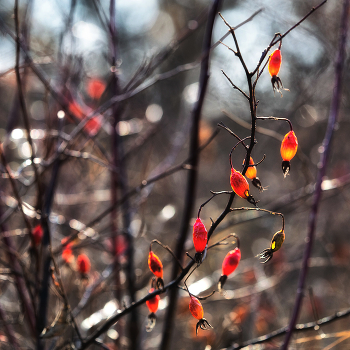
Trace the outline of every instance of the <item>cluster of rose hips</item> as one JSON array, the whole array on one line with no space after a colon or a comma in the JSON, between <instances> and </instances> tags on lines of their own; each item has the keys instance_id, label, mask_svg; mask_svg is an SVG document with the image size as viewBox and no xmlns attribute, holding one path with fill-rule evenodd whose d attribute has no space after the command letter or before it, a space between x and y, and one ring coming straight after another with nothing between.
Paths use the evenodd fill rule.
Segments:
<instances>
[{"instance_id":1,"label":"cluster of rose hips","mask_svg":"<svg viewBox=\"0 0 350 350\"><path fill-rule=\"evenodd\" d=\"M230 165L231 167L230 180L231 187L235 194L244 199L256 207L257 203L249 191L249 184L246 178L252 179L252 184L262 192L264 189L257 175L257 170L256 165L251 156L245 175L233 168L231 156L233 151L243 140L241 140L232 149L230 153ZM193 227L193 244L196 252L193 260L197 263L197 267L200 265L208 249L208 232L200 217L201 206L196 220ZM290 130L283 138L280 150L282 161L282 170L285 177L290 172L290 162L297 152L298 142L289 120ZM222 274L218 282L218 290L220 291L224 285L228 276L232 274L236 269L241 259L241 254L238 237L234 235L237 242L237 247L233 250L229 251L225 257L222 264ZM274 234L269 247L258 254L259 259L264 263L268 262L272 257L274 253L280 249L285 239L284 226L284 219L282 214L271 212L267 210L256 208L242 208L246 210L263 210L275 214L281 215L283 219L283 224L282 229ZM281 80L278 76L282 58L280 49L281 43L280 47L272 53L269 59L268 68L271 78L273 90L281 93L281 89L284 89ZM203 308L198 298L189 292L185 282L184 282L190 297L189 309L193 317L198 320L196 327L196 335L199 327L204 330L211 326L205 318ZM148 259L148 264L151 271L155 276L154 283L157 288L164 287L163 280L163 266L158 256L150 248ZM157 311L160 298L158 294L146 302L150 312L149 319L148 331L152 330L156 321L155 312ZM149 292L152 293L155 289L152 287Z\"/></svg>"},{"instance_id":2,"label":"cluster of rose hips","mask_svg":"<svg viewBox=\"0 0 350 350\"><path fill-rule=\"evenodd\" d=\"M78 271L83 279L87 279L88 274L90 271L91 267L91 263L89 257L85 254L80 254L77 256L76 265L77 271ZM69 242L64 248L62 252L62 258L65 263L70 264L74 261L74 257L72 248L73 246L73 242ZM60 242L64 244L67 240L67 238L65 238Z\"/></svg>"},{"instance_id":3,"label":"cluster of rose hips","mask_svg":"<svg viewBox=\"0 0 350 350\"><path fill-rule=\"evenodd\" d=\"M79 254L77 258L77 270L83 278L86 278L88 273L90 272L91 266L90 260L86 254ZM43 236L43 229L41 225L37 224L32 230L31 235L32 233L32 240L34 247L38 247L41 244ZM64 262L69 264L73 261L74 257L72 249L73 243L69 242L64 248L62 252L62 258ZM66 242L67 238L62 239L62 243Z\"/></svg>"},{"instance_id":4,"label":"cluster of rose hips","mask_svg":"<svg viewBox=\"0 0 350 350\"><path fill-rule=\"evenodd\" d=\"M150 248L148 258L148 265L150 270L154 275L156 279L152 279L152 286L148 293L151 293L155 291L154 285L157 288L164 287L163 276L163 265L161 261L157 255L153 253L150 244ZM154 328L156 321L156 316L155 314L158 309L159 302L161 296L157 295L145 302L148 308L150 313L148 316L148 323L146 329L149 333Z\"/></svg>"}]
</instances>

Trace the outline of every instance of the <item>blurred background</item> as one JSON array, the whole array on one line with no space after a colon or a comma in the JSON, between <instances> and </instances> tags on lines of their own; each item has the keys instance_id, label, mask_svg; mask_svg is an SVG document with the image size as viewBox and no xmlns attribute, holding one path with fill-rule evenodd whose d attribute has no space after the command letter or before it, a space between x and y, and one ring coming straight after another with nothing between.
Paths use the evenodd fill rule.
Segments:
<instances>
[{"instance_id":1,"label":"blurred background","mask_svg":"<svg viewBox=\"0 0 350 350\"><path fill-rule=\"evenodd\" d=\"M19 29L22 47L19 64L36 166L45 192L49 189L55 169L56 150L64 141L70 141L60 158L49 221L52 249L70 307L83 337L88 336L109 317L132 301L127 281L133 279L136 301L148 294L152 275L147 266L149 243L155 238L174 250L177 241L184 207L187 173L182 168L136 191L113 212L114 221L108 213L91 225L96 217L145 181L187 160L192 109L197 98L203 37L210 0L138 0L116 1L114 46L117 52L114 63L109 24L110 2L102 0L27 0L19 2ZM286 242L267 265L262 265L255 256L270 245L272 235L282 227L280 217L254 211L230 213L212 235L212 243L233 232L241 239L242 260L237 270L226 282L225 291L203 301L204 316L215 328L195 334L196 321L188 311L189 294L181 290L170 349L221 349L268 333L287 324L291 315L304 248L311 203L334 86L334 64L337 52L342 2L329 1L282 40L283 63L279 75L287 92L274 94L267 68L257 83L258 115L290 118L299 142L298 154L291 162L291 174L284 179L281 168L280 142L289 129L287 123L279 121L259 121L253 157L257 163L266 154L266 159L257 167L259 179L266 190L261 193L251 185L251 192L261 207L283 213L286 221ZM26 217L32 228L40 223L40 202L15 74L16 54L14 8L14 1L1 0L0 7L0 136L6 163L1 164L1 235L10 238L31 292L34 309L39 310L40 295L37 274L44 248L31 242ZM349 113L349 69L345 69L339 120L332 144L330 162L322 187L323 191L314 244L301 315L298 322L311 322L349 307L350 210ZM284 33L317 5L317 1L273 0L249 1L224 1L221 13L233 27L262 10L235 32L247 67L252 71L276 32ZM239 61L227 47L218 44L210 54L210 78L201 119L199 138L203 145L222 122L242 138L250 135L250 114L248 102L223 76L221 69L244 91L248 91L245 73ZM37 348L37 340L30 334L19 299L7 244L2 240L0 258L0 303L4 317L0 317L0 348L10 348L6 324L10 325L20 346L29 349ZM210 191L229 191L229 152L237 141L221 128L220 133L201 153L193 225L199 206L211 196ZM345 349L350 344L346 318L315 330L294 335L291 349ZM215 289L221 273L221 262L233 244L209 250L207 259L187 280L192 294L206 294ZM154 349L160 346L168 298L166 292L162 296L153 333L146 333L148 310L144 304L136 312L139 349ZM99 338L109 349L129 349L133 343L126 329L129 318L124 317ZM62 348L77 340L73 325L64 321L57 333L42 340L46 349ZM225 207L228 197L224 194L216 197L203 208L200 216L208 229ZM46 326L50 325L65 304L53 282L49 290L49 304ZM173 257L156 244L153 248L164 264L164 282L169 284ZM91 263L91 269L84 277L77 264L77 256L86 253ZM213 44L226 34L227 28L218 16L214 25ZM240 170L246 152L239 146L232 155L233 166ZM23 204L24 217L18 207L18 199L9 180L9 170ZM185 249L193 256L192 229L189 225ZM96 115L75 135L76 125L96 110ZM278 349L282 337L264 344L264 349ZM111 109L108 104L114 95L123 95L123 100ZM251 206L235 196L234 207ZM62 240L74 235L68 250L62 246ZM234 49L233 39L228 36L223 42ZM113 186L114 173L121 176ZM350 67L347 55L345 67Z\"/></svg>"}]
</instances>

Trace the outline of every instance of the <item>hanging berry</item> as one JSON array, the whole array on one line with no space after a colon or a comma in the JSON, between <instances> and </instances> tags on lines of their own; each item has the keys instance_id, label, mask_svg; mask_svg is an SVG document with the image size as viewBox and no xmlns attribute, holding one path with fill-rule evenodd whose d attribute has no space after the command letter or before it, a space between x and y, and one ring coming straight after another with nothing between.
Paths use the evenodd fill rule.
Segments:
<instances>
[{"instance_id":1,"label":"hanging berry","mask_svg":"<svg viewBox=\"0 0 350 350\"><path fill-rule=\"evenodd\" d=\"M284 89L283 86L281 79L278 77L278 73L279 73L282 61L282 57L280 48L274 51L271 55L269 59L268 68L270 74L272 78L271 77L271 81L273 88L274 93L275 91L279 92L282 97L281 89L287 90L289 89Z\"/></svg>"},{"instance_id":2,"label":"hanging berry","mask_svg":"<svg viewBox=\"0 0 350 350\"><path fill-rule=\"evenodd\" d=\"M254 167L254 162L252 157L250 157L249 164L250 165L247 169L246 174L245 172L246 177L252 180L257 177L257 170L255 165ZM245 160L243 163L244 166L245 162Z\"/></svg>"},{"instance_id":3,"label":"hanging berry","mask_svg":"<svg viewBox=\"0 0 350 350\"><path fill-rule=\"evenodd\" d=\"M271 55L269 59L268 69L271 76L277 76L280 70L282 59L281 51L280 49L276 49Z\"/></svg>"},{"instance_id":4,"label":"hanging berry","mask_svg":"<svg viewBox=\"0 0 350 350\"><path fill-rule=\"evenodd\" d=\"M32 231L32 238L34 246L36 247L41 243L43 236L43 230L41 225L39 224L37 225L36 225Z\"/></svg>"},{"instance_id":5,"label":"hanging berry","mask_svg":"<svg viewBox=\"0 0 350 350\"><path fill-rule=\"evenodd\" d=\"M72 263L74 258L72 250L73 242L69 242L63 249L62 254L62 258L67 264ZM66 237L61 240L62 245L63 244L69 239Z\"/></svg>"},{"instance_id":6,"label":"hanging berry","mask_svg":"<svg viewBox=\"0 0 350 350\"><path fill-rule=\"evenodd\" d=\"M194 226L193 227L193 241L196 252L195 261L200 262L201 260L201 256L205 249L207 244L208 234L208 233L203 223L199 217L198 217L195 222Z\"/></svg>"},{"instance_id":7,"label":"hanging berry","mask_svg":"<svg viewBox=\"0 0 350 350\"><path fill-rule=\"evenodd\" d=\"M85 276L89 273L91 266L90 260L87 255L83 254L80 254L77 258L77 268L79 272L81 275L87 277Z\"/></svg>"},{"instance_id":8,"label":"hanging berry","mask_svg":"<svg viewBox=\"0 0 350 350\"><path fill-rule=\"evenodd\" d=\"M285 239L285 234L283 229L274 234L274 235L271 242L270 247L262 251L257 257L261 260L262 260L262 263L266 263L272 259L273 255L274 252L278 251L281 247Z\"/></svg>"},{"instance_id":9,"label":"hanging berry","mask_svg":"<svg viewBox=\"0 0 350 350\"><path fill-rule=\"evenodd\" d=\"M159 301L160 301L160 297L161 296L157 295L151 299L146 301L146 304L148 308L150 313L148 316L148 323L146 327L146 331L150 333L153 329L156 323L156 316L155 314L158 309ZM156 289L152 288L149 291L149 293L155 292L153 291Z\"/></svg>"},{"instance_id":10,"label":"hanging berry","mask_svg":"<svg viewBox=\"0 0 350 350\"><path fill-rule=\"evenodd\" d=\"M163 278L163 265L162 263L156 254L154 254L151 250L149 251L148 262L149 268L153 274L157 277L157 282L156 284L158 288L161 284L161 286L164 287Z\"/></svg>"},{"instance_id":11,"label":"hanging berry","mask_svg":"<svg viewBox=\"0 0 350 350\"><path fill-rule=\"evenodd\" d=\"M228 252L223 261L222 266L222 275L219 280L218 285L219 292L221 290L227 279L227 277L235 271L240 261L241 257L241 252L239 248L239 242L237 239L237 245L238 245L235 249Z\"/></svg>"},{"instance_id":12,"label":"hanging berry","mask_svg":"<svg viewBox=\"0 0 350 350\"><path fill-rule=\"evenodd\" d=\"M298 145L297 137L296 136L293 130L291 130L285 135L283 140L282 141L280 152L283 160L282 165L282 170L285 178L288 173L289 173L290 169L290 161L295 155L297 151Z\"/></svg>"},{"instance_id":13,"label":"hanging berry","mask_svg":"<svg viewBox=\"0 0 350 350\"><path fill-rule=\"evenodd\" d=\"M106 84L101 80L96 78L92 78L88 81L87 86L87 88L86 89L89 96L93 99L98 100L106 89Z\"/></svg>"},{"instance_id":14,"label":"hanging berry","mask_svg":"<svg viewBox=\"0 0 350 350\"><path fill-rule=\"evenodd\" d=\"M207 330L208 328L207 329L208 326L212 328L213 328L205 318L203 318L204 314L203 308L200 302L197 298L190 294L190 298L189 309L193 317L199 320L196 326L196 334L197 336L199 326L202 330Z\"/></svg>"},{"instance_id":15,"label":"hanging berry","mask_svg":"<svg viewBox=\"0 0 350 350\"><path fill-rule=\"evenodd\" d=\"M250 165L247 169L246 174L245 172L246 177L252 180L252 184L260 190L258 191L262 192L264 189L261 183L259 178L257 176L257 169L254 162L252 157L250 157L249 165ZM245 163L245 159L243 162L243 166Z\"/></svg>"},{"instance_id":16,"label":"hanging berry","mask_svg":"<svg viewBox=\"0 0 350 350\"><path fill-rule=\"evenodd\" d=\"M241 173L237 171L232 167L231 170L230 180L231 186L234 192L240 197L249 200L247 201L253 204L256 205L256 202L252 195L249 194L249 185L246 179Z\"/></svg>"}]
</instances>

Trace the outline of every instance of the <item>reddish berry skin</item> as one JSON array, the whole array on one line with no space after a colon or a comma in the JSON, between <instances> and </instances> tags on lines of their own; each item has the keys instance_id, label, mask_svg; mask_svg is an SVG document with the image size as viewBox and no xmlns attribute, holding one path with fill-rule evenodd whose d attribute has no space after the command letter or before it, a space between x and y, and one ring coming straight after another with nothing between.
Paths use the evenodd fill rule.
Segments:
<instances>
[{"instance_id":1,"label":"reddish berry skin","mask_svg":"<svg viewBox=\"0 0 350 350\"><path fill-rule=\"evenodd\" d=\"M234 272L238 265L241 258L241 252L239 248L235 248L235 249L229 252L225 257L222 264L222 274L227 276Z\"/></svg>"},{"instance_id":2,"label":"reddish berry skin","mask_svg":"<svg viewBox=\"0 0 350 350\"><path fill-rule=\"evenodd\" d=\"M199 320L203 319L203 317L204 313L203 308L199 300L195 297L191 295L190 298L189 309L193 317Z\"/></svg>"},{"instance_id":3,"label":"reddish berry skin","mask_svg":"<svg viewBox=\"0 0 350 350\"><path fill-rule=\"evenodd\" d=\"M73 254L72 250L73 242L69 242L63 249L62 254L62 259L67 263L71 263L73 260ZM63 244L66 242L68 238L66 237L62 239L61 242Z\"/></svg>"},{"instance_id":4,"label":"reddish berry skin","mask_svg":"<svg viewBox=\"0 0 350 350\"><path fill-rule=\"evenodd\" d=\"M157 309L158 311L159 300L160 302L160 297L161 296L157 295L151 299L146 301L146 304L148 308L150 313L156 313ZM154 292L154 288L152 288L149 290L149 294L150 293Z\"/></svg>"},{"instance_id":5,"label":"reddish berry skin","mask_svg":"<svg viewBox=\"0 0 350 350\"><path fill-rule=\"evenodd\" d=\"M94 78L90 80L89 81L87 85L87 92L92 99L99 99L103 93L106 87L106 84L101 80Z\"/></svg>"},{"instance_id":6,"label":"reddish berry skin","mask_svg":"<svg viewBox=\"0 0 350 350\"><path fill-rule=\"evenodd\" d=\"M253 167L248 167L246 172L245 174L247 178L252 179L252 180L256 178L257 174L257 171L256 166L251 166ZM249 165L253 165L254 163L253 159L252 158L251 156L250 158Z\"/></svg>"},{"instance_id":7,"label":"reddish berry skin","mask_svg":"<svg viewBox=\"0 0 350 350\"><path fill-rule=\"evenodd\" d=\"M83 107L82 107L75 101L69 103L68 108L70 113L74 115L76 118L80 120L85 118L85 115L89 115L89 111L87 110L84 111ZM98 117L94 117L87 122L84 128L89 134L94 135L97 133L101 126L101 122Z\"/></svg>"},{"instance_id":8,"label":"reddish berry skin","mask_svg":"<svg viewBox=\"0 0 350 350\"><path fill-rule=\"evenodd\" d=\"M162 263L158 257L159 256L155 255L151 250L149 253L148 260L148 264L151 271L155 276L162 279L163 277L163 267Z\"/></svg>"},{"instance_id":9,"label":"reddish berry skin","mask_svg":"<svg viewBox=\"0 0 350 350\"><path fill-rule=\"evenodd\" d=\"M34 245L35 247L39 245L41 243L43 236L43 230L40 224L39 224L37 225L36 225L32 232L33 239Z\"/></svg>"},{"instance_id":10,"label":"reddish berry skin","mask_svg":"<svg viewBox=\"0 0 350 350\"><path fill-rule=\"evenodd\" d=\"M249 196L249 185L246 179L241 173L237 171L233 168L231 168L230 182L233 190L236 194L242 198L247 199Z\"/></svg>"},{"instance_id":11,"label":"reddish berry skin","mask_svg":"<svg viewBox=\"0 0 350 350\"><path fill-rule=\"evenodd\" d=\"M197 218L193 227L193 241L195 249L197 253L202 253L205 249L207 242L208 234L206 229L200 218Z\"/></svg>"},{"instance_id":12,"label":"reddish berry skin","mask_svg":"<svg viewBox=\"0 0 350 350\"><path fill-rule=\"evenodd\" d=\"M278 49L274 51L270 57L268 67L269 72L272 77L275 76L277 76L280 70L282 60L281 51Z\"/></svg>"},{"instance_id":13,"label":"reddish berry skin","mask_svg":"<svg viewBox=\"0 0 350 350\"><path fill-rule=\"evenodd\" d=\"M290 161L295 155L297 151L298 146L298 142L295 134L294 131L290 131L285 135L281 145L281 149L280 150L283 161Z\"/></svg>"},{"instance_id":14,"label":"reddish berry skin","mask_svg":"<svg viewBox=\"0 0 350 350\"><path fill-rule=\"evenodd\" d=\"M89 273L91 266L91 264L89 258L84 254L80 254L77 259L77 262L78 270L81 274L85 274Z\"/></svg>"},{"instance_id":15,"label":"reddish berry skin","mask_svg":"<svg viewBox=\"0 0 350 350\"><path fill-rule=\"evenodd\" d=\"M73 260L73 254L71 249L69 248L65 248L62 252L62 259L67 263L71 263Z\"/></svg>"}]
</instances>

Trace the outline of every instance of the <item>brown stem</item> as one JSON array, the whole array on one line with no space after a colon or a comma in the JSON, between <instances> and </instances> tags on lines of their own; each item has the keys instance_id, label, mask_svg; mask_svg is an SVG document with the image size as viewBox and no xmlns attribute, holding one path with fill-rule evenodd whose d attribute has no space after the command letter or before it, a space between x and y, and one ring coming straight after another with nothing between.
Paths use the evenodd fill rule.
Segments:
<instances>
[{"instance_id":1,"label":"brown stem","mask_svg":"<svg viewBox=\"0 0 350 350\"><path fill-rule=\"evenodd\" d=\"M25 100L22 84L21 77L19 70L20 50L19 24L18 13L18 0L15 0L14 15L15 20L16 38L16 62L15 69L17 85L18 93L19 100L23 118L25 127L27 133L27 137L28 143L30 147L30 154L31 164L33 168L38 191L39 207L41 207L40 203L41 199L42 191L41 181L39 175L37 167L34 161L35 156L34 155L34 148L32 138L30 132L31 128L30 126L28 113Z\"/></svg>"},{"instance_id":2,"label":"brown stem","mask_svg":"<svg viewBox=\"0 0 350 350\"><path fill-rule=\"evenodd\" d=\"M270 116L266 117L258 117L255 119L260 120L272 120L279 121L277 120L285 121L289 124L290 130L293 131L293 127L291 121L287 118L281 118Z\"/></svg>"}]
</instances>

